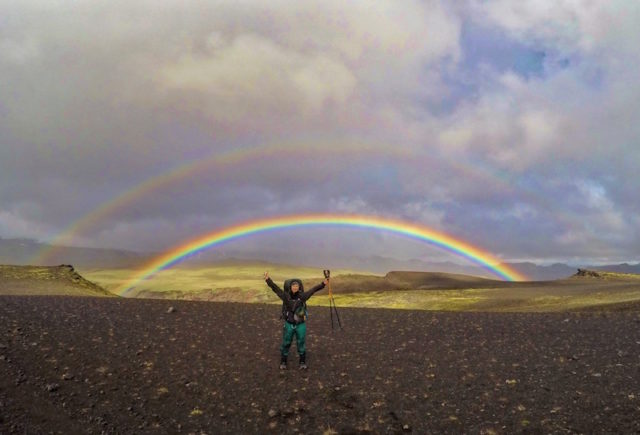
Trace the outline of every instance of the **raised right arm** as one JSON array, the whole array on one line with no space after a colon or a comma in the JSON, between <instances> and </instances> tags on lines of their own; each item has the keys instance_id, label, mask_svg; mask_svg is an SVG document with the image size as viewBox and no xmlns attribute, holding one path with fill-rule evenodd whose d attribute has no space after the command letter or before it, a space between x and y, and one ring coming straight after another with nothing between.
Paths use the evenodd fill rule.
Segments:
<instances>
[{"instance_id":1,"label":"raised right arm","mask_svg":"<svg viewBox=\"0 0 640 435\"><path fill-rule=\"evenodd\" d=\"M273 281L270 277L267 277L265 281L266 283L281 300L285 301L285 294L283 290L276 284Z\"/></svg>"}]
</instances>

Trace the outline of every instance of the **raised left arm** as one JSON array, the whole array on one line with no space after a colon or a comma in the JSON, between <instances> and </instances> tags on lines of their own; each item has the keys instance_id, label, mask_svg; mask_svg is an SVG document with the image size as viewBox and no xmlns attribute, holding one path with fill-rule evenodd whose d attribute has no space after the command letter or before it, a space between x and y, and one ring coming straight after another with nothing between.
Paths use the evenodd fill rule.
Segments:
<instances>
[{"instance_id":1,"label":"raised left arm","mask_svg":"<svg viewBox=\"0 0 640 435\"><path fill-rule=\"evenodd\" d=\"M314 294L318 291L322 289L326 286L327 280L325 279L324 281L310 289L309 291L305 292L304 293L302 297L304 301L308 300Z\"/></svg>"}]
</instances>

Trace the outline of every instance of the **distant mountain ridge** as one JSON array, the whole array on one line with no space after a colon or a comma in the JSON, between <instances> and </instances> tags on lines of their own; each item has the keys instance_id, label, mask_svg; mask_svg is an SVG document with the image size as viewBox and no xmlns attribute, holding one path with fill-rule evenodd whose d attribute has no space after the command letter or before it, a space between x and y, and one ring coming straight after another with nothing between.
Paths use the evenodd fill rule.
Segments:
<instances>
[{"instance_id":1,"label":"distant mountain ridge","mask_svg":"<svg viewBox=\"0 0 640 435\"><path fill-rule=\"evenodd\" d=\"M0 264L24 265L53 266L63 264L72 264L76 267L85 268L112 268L137 266L149 259L152 255L125 250L79 247L55 247L55 248L46 264L34 264L34 259L45 250L51 249L52 245L25 238L16 238L8 239L0 238Z\"/></svg>"},{"instance_id":2,"label":"distant mountain ridge","mask_svg":"<svg viewBox=\"0 0 640 435\"><path fill-rule=\"evenodd\" d=\"M300 266L349 269L384 274L392 270L435 272L470 275L495 279L496 277L483 268L473 265L463 265L448 261L440 262L430 262L417 259L402 260L376 255L358 257L327 253L312 252L294 257L283 251L258 252L252 255L228 249L222 252L206 252L189 259L192 264L207 264L234 261L252 261L256 262L294 264ZM47 264L37 264L42 266L64 264L73 264L79 268L125 268L138 267L154 257L154 253L143 253L124 250L80 247L57 247L53 252ZM530 262L506 262L505 265L535 281L555 280L569 277L575 274L578 268L621 273L640 274L640 263L634 264L626 263L596 266L590 265L578 265L574 266L561 263L549 265L540 265ZM35 258L42 250L52 248L48 244L25 238L15 238L5 239L0 237L0 264L32 265Z\"/></svg>"},{"instance_id":3,"label":"distant mountain ridge","mask_svg":"<svg viewBox=\"0 0 640 435\"><path fill-rule=\"evenodd\" d=\"M585 269L610 272L630 274L640 274L640 263L634 265L627 263L597 266L589 265L576 267L567 265L562 263L558 263L547 266L541 266L533 263L526 262L524 263L504 263L513 269L534 280L550 280L566 278L575 274L578 269Z\"/></svg>"}]
</instances>

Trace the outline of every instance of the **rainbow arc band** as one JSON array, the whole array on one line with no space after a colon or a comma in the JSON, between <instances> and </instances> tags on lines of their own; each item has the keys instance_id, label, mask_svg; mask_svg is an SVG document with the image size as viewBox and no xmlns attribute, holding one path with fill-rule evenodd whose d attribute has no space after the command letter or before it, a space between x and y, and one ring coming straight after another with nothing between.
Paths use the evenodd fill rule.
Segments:
<instances>
[{"instance_id":1,"label":"rainbow arc band","mask_svg":"<svg viewBox=\"0 0 640 435\"><path fill-rule=\"evenodd\" d=\"M491 254L466 242L424 226L399 220L363 215L321 214L296 214L252 220L204 234L168 250L152 260L133 275L115 291L124 297L143 281L152 277L160 271L171 267L190 256L228 241L255 234L280 229L313 226L352 227L382 230L426 242L473 262L501 279L509 281L526 281L528 278L505 264Z\"/></svg>"},{"instance_id":2,"label":"rainbow arc band","mask_svg":"<svg viewBox=\"0 0 640 435\"><path fill-rule=\"evenodd\" d=\"M310 154L327 153L334 157L339 156L346 158L360 156L364 154L388 158L399 159L408 164L418 164L422 170L424 165L432 156L393 146L383 146L355 143L318 143L312 144L297 143L283 144L277 143L249 149L237 149L219 154L217 153L185 163L145 180L110 199L98 205L83 216L75 220L71 224L52 239L46 246L30 259L30 263L40 265L51 264L59 249L64 246L73 246L75 237L82 235L88 235L108 218L120 211L132 207L142 198L155 194L163 189L204 172L221 172L233 170L240 164L252 161L262 162L271 158L290 157L307 158ZM455 161L445 161L447 167L450 167L466 178L471 177L470 182L487 183L509 191L514 190L514 183L503 174L485 169L476 163L472 165L461 164ZM532 190L519 193L534 203L547 210L551 209L547 199Z\"/></svg>"}]
</instances>

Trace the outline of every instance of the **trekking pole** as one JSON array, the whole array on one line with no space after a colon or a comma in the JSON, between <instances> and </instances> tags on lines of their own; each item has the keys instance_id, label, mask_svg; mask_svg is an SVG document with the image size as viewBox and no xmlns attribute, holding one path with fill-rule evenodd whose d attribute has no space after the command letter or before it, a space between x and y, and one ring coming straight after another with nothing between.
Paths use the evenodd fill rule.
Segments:
<instances>
[{"instance_id":1,"label":"trekking pole","mask_svg":"<svg viewBox=\"0 0 640 435\"><path fill-rule=\"evenodd\" d=\"M332 300L333 300L331 292L331 288L329 285L329 296L330 310L330 314L332 330L334 329L333 313L332 306Z\"/></svg>"},{"instance_id":2,"label":"trekking pole","mask_svg":"<svg viewBox=\"0 0 640 435\"><path fill-rule=\"evenodd\" d=\"M342 329L341 322L339 317L335 300L333 296L330 278L330 270L324 270L323 272L325 277L328 281L329 292L330 311L331 321L332 330L334 329L333 312L335 311L336 318L340 329Z\"/></svg>"},{"instance_id":3,"label":"trekking pole","mask_svg":"<svg viewBox=\"0 0 640 435\"><path fill-rule=\"evenodd\" d=\"M330 308L330 314L332 331L334 328L333 314L332 303L333 299L332 292L331 283L329 278L330 276L330 270L323 270L324 277L328 280L328 293Z\"/></svg>"},{"instance_id":4,"label":"trekking pole","mask_svg":"<svg viewBox=\"0 0 640 435\"><path fill-rule=\"evenodd\" d=\"M333 304L333 306L336 316L338 324L340 328L341 330L342 328L340 318L338 314L337 307L335 301L332 296Z\"/></svg>"}]
</instances>

